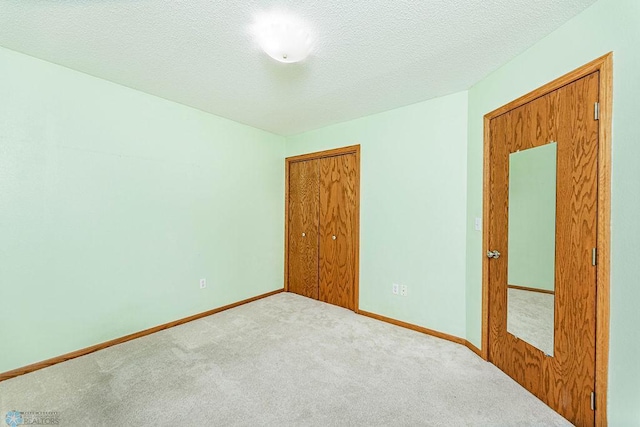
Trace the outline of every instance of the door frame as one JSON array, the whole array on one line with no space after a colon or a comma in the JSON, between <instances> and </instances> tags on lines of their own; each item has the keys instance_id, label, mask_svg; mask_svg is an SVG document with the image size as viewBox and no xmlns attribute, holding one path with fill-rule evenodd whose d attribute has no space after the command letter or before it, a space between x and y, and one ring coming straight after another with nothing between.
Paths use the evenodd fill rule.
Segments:
<instances>
[{"instance_id":1,"label":"door frame","mask_svg":"<svg viewBox=\"0 0 640 427\"><path fill-rule=\"evenodd\" d=\"M513 101L485 115L484 122L483 224L490 224L490 193L490 153L489 149L491 141L490 128L489 124L492 119L508 112L584 77L599 70L599 118L597 170L598 189L597 208L597 244L596 311L595 422L595 426L607 426L607 399L609 339L610 279L610 217L611 195L611 155L613 52L604 55ZM489 361L489 260L484 254L489 248L489 230L485 227L482 238L483 257L482 268L482 332L481 355L483 359Z\"/></svg>"},{"instance_id":2,"label":"door frame","mask_svg":"<svg viewBox=\"0 0 640 427\"><path fill-rule=\"evenodd\" d=\"M288 251L289 229L289 183L290 165L291 163L332 157L349 154L355 154L356 158L356 171L355 194L356 205L355 208L355 260L354 271L355 275L354 280L354 312L359 313L359 262L360 232L360 144L316 152L299 155L285 158L285 234L284 257L285 261L284 266L284 291L289 292L288 274L289 272Z\"/></svg>"}]
</instances>

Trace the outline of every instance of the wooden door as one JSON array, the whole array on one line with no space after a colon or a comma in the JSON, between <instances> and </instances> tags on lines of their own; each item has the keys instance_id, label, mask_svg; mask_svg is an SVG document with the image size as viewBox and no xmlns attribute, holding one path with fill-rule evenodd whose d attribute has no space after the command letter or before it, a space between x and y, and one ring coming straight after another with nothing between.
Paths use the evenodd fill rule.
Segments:
<instances>
[{"instance_id":1,"label":"wooden door","mask_svg":"<svg viewBox=\"0 0 640 427\"><path fill-rule=\"evenodd\" d=\"M308 160L290 163L289 170L288 243L288 281L289 291L318 300L319 294L318 261L319 216L320 160Z\"/></svg>"},{"instance_id":2,"label":"wooden door","mask_svg":"<svg viewBox=\"0 0 640 427\"><path fill-rule=\"evenodd\" d=\"M503 255L489 262L489 360L574 424L581 426L595 425L591 401L595 385L596 304L596 268L592 262L592 250L597 247L597 191L598 121L594 115L594 107L599 95L599 74L594 72L559 89L490 120L489 173L489 250L497 250ZM546 144L551 141L557 141L556 235L554 349L553 356L548 356L528 343L507 332L507 288L509 185L509 153Z\"/></svg>"},{"instance_id":3,"label":"wooden door","mask_svg":"<svg viewBox=\"0 0 640 427\"><path fill-rule=\"evenodd\" d=\"M357 154L346 154L338 156L328 157L320 159L320 255L319 300L350 309L355 311L356 307L355 282L357 262Z\"/></svg>"}]
</instances>

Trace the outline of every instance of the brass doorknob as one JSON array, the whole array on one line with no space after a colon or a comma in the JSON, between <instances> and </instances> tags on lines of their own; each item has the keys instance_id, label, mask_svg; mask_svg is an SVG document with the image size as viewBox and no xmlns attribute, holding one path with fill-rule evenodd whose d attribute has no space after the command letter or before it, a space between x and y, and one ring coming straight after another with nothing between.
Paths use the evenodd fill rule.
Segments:
<instances>
[{"instance_id":1,"label":"brass doorknob","mask_svg":"<svg viewBox=\"0 0 640 427\"><path fill-rule=\"evenodd\" d=\"M333 240L336 240L337 238L334 234L332 237Z\"/></svg>"}]
</instances>

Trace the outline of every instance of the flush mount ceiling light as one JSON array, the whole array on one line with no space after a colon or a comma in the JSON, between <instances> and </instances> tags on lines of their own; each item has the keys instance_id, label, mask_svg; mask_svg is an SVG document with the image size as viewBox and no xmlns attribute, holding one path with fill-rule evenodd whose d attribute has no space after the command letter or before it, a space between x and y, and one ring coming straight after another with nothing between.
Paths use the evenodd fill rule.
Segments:
<instances>
[{"instance_id":1,"label":"flush mount ceiling light","mask_svg":"<svg viewBox=\"0 0 640 427\"><path fill-rule=\"evenodd\" d=\"M313 41L313 34L308 24L298 17L289 13L277 12L270 12L257 15L251 28L252 34L262 49L275 60L285 63L295 63L303 60L308 56L312 49Z\"/></svg>"}]
</instances>

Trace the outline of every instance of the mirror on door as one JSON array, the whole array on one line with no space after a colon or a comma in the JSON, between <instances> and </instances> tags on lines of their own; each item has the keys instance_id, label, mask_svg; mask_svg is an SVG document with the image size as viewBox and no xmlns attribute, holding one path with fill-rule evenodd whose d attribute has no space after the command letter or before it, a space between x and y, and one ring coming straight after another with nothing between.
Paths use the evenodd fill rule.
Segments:
<instances>
[{"instance_id":1,"label":"mirror on door","mask_svg":"<svg viewBox=\"0 0 640 427\"><path fill-rule=\"evenodd\" d=\"M507 307L507 331L551 356L554 351L555 264L556 206L556 170L557 144L553 142L544 145L509 154L508 272Z\"/></svg>"}]
</instances>

